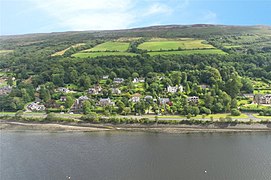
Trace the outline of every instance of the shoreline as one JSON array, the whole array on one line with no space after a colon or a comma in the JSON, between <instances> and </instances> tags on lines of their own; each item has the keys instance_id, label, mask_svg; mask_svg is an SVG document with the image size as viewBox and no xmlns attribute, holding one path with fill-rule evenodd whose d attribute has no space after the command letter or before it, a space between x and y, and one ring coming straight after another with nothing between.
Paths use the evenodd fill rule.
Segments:
<instances>
[{"instance_id":1,"label":"shoreline","mask_svg":"<svg viewBox=\"0 0 271 180\"><path fill-rule=\"evenodd\" d=\"M8 121L2 120L0 123L0 131L31 131L54 132L92 132L111 131L115 132L119 131L140 132L163 133L174 133L178 134L199 133L216 133L239 132L271 132L271 128L264 124L259 124L257 123L248 125L244 124L238 124L234 126L219 127L212 125L154 125L132 124L120 124L116 125L112 124L103 124L81 123L40 123L26 122Z\"/></svg>"}]
</instances>

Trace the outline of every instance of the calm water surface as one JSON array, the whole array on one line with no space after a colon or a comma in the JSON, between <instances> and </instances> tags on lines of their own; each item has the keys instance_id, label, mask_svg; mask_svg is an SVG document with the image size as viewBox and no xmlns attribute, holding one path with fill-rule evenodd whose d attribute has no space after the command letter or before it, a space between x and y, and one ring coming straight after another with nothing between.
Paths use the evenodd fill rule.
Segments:
<instances>
[{"instance_id":1,"label":"calm water surface","mask_svg":"<svg viewBox=\"0 0 271 180\"><path fill-rule=\"evenodd\" d=\"M200 180L243 180L271 180L271 133L265 133L201 134L179 135L166 134L115 132L79 133L53 133L21 132L12 132L0 131L0 180L66 180L68 175L74 180L107 180L163 180L185 179Z\"/></svg>"}]
</instances>

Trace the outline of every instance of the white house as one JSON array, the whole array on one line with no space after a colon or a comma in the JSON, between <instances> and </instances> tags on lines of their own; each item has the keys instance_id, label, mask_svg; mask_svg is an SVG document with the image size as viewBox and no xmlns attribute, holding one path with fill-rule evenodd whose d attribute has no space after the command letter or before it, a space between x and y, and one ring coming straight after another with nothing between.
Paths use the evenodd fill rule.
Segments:
<instances>
[{"instance_id":1,"label":"white house","mask_svg":"<svg viewBox=\"0 0 271 180\"><path fill-rule=\"evenodd\" d=\"M101 78L103 79L108 79L109 77L110 76L106 75Z\"/></svg>"},{"instance_id":2,"label":"white house","mask_svg":"<svg viewBox=\"0 0 271 180\"><path fill-rule=\"evenodd\" d=\"M141 95L142 94L137 93L135 94L131 97L129 101L134 102L135 103L140 101Z\"/></svg>"},{"instance_id":3,"label":"white house","mask_svg":"<svg viewBox=\"0 0 271 180\"><path fill-rule=\"evenodd\" d=\"M181 92L183 92L183 86L182 85L178 86L170 86L170 84L167 88L167 92L171 93L175 93L179 90Z\"/></svg>"},{"instance_id":4,"label":"white house","mask_svg":"<svg viewBox=\"0 0 271 180\"><path fill-rule=\"evenodd\" d=\"M133 81L133 83L144 83L145 82L145 78L134 78Z\"/></svg>"},{"instance_id":5,"label":"white house","mask_svg":"<svg viewBox=\"0 0 271 180\"><path fill-rule=\"evenodd\" d=\"M56 90L58 90L58 92L67 93L69 92L69 89L64 87L60 87Z\"/></svg>"}]
</instances>

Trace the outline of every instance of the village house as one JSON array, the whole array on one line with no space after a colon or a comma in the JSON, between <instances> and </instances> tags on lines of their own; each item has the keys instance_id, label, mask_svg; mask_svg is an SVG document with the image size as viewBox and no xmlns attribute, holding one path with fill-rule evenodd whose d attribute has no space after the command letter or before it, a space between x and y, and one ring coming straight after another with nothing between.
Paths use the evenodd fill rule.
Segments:
<instances>
[{"instance_id":1,"label":"village house","mask_svg":"<svg viewBox=\"0 0 271 180\"><path fill-rule=\"evenodd\" d=\"M111 88L112 94L117 94L117 95L121 94L121 90L117 88Z\"/></svg>"},{"instance_id":2,"label":"village house","mask_svg":"<svg viewBox=\"0 0 271 180\"><path fill-rule=\"evenodd\" d=\"M115 103L113 102L112 102L110 98L102 98L101 100L100 98L99 105L102 106L113 105L114 107Z\"/></svg>"},{"instance_id":3,"label":"village house","mask_svg":"<svg viewBox=\"0 0 271 180\"><path fill-rule=\"evenodd\" d=\"M70 112L74 112L77 113L81 111L83 107L83 102L87 100L88 100L90 99L86 96L81 96L77 99L76 99L70 110Z\"/></svg>"},{"instance_id":4,"label":"village house","mask_svg":"<svg viewBox=\"0 0 271 180\"><path fill-rule=\"evenodd\" d=\"M35 101L33 102L37 103L41 103L42 101L39 97L35 97Z\"/></svg>"},{"instance_id":5,"label":"village house","mask_svg":"<svg viewBox=\"0 0 271 180\"><path fill-rule=\"evenodd\" d=\"M199 97L197 96L189 96L188 98L187 96L187 101L190 103L196 103L194 104L198 103L199 99Z\"/></svg>"},{"instance_id":6,"label":"village house","mask_svg":"<svg viewBox=\"0 0 271 180\"><path fill-rule=\"evenodd\" d=\"M12 87L10 86L3 86L5 87L1 87L0 90L0 95L5 95L11 93L12 89Z\"/></svg>"},{"instance_id":7,"label":"village house","mask_svg":"<svg viewBox=\"0 0 271 180\"><path fill-rule=\"evenodd\" d=\"M109 77L110 76L106 75L101 78L103 79L108 79Z\"/></svg>"},{"instance_id":8,"label":"village house","mask_svg":"<svg viewBox=\"0 0 271 180\"><path fill-rule=\"evenodd\" d=\"M95 88L90 88L88 89L88 93L93 95L101 93L102 89L100 85L96 85L96 86L93 87Z\"/></svg>"},{"instance_id":9,"label":"village house","mask_svg":"<svg viewBox=\"0 0 271 180\"><path fill-rule=\"evenodd\" d=\"M149 102L153 101L151 102L157 102L157 99L154 99L153 96L148 95L146 96L145 96L144 100Z\"/></svg>"},{"instance_id":10,"label":"village house","mask_svg":"<svg viewBox=\"0 0 271 180\"><path fill-rule=\"evenodd\" d=\"M133 81L133 83L144 83L145 82L145 78L134 78Z\"/></svg>"},{"instance_id":11,"label":"village house","mask_svg":"<svg viewBox=\"0 0 271 180\"><path fill-rule=\"evenodd\" d=\"M131 97L129 101L134 102L132 103L140 102L141 94L137 93L135 94Z\"/></svg>"},{"instance_id":12,"label":"village house","mask_svg":"<svg viewBox=\"0 0 271 180\"><path fill-rule=\"evenodd\" d=\"M206 89L210 87L209 85L205 84L201 84L199 85L202 89Z\"/></svg>"},{"instance_id":13,"label":"village house","mask_svg":"<svg viewBox=\"0 0 271 180\"><path fill-rule=\"evenodd\" d=\"M271 104L271 94L267 94L263 95L262 94L258 94L254 96L254 101L258 104Z\"/></svg>"},{"instance_id":14,"label":"village house","mask_svg":"<svg viewBox=\"0 0 271 180\"><path fill-rule=\"evenodd\" d=\"M65 102L66 100L66 96L61 96L60 99L61 102Z\"/></svg>"},{"instance_id":15,"label":"village house","mask_svg":"<svg viewBox=\"0 0 271 180\"><path fill-rule=\"evenodd\" d=\"M40 91L41 87L40 84L36 89L36 91Z\"/></svg>"},{"instance_id":16,"label":"village house","mask_svg":"<svg viewBox=\"0 0 271 180\"><path fill-rule=\"evenodd\" d=\"M63 87L59 87L57 90L59 91L57 92L68 93L70 92L68 88Z\"/></svg>"},{"instance_id":17,"label":"village house","mask_svg":"<svg viewBox=\"0 0 271 180\"><path fill-rule=\"evenodd\" d=\"M113 82L117 84L123 83L124 81L124 79L122 78L114 78Z\"/></svg>"},{"instance_id":18,"label":"village house","mask_svg":"<svg viewBox=\"0 0 271 180\"><path fill-rule=\"evenodd\" d=\"M247 98L252 99L254 98L254 94L250 93L252 94L243 94L243 97Z\"/></svg>"},{"instance_id":19,"label":"village house","mask_svg":"<svg viewBox=\"0 0 271 180\"><path fill-rule=\"evenodd\" d=\"M170 86L170 84L167 88L167 92L171 93L175 93L179 90L181 92L183 92L183 86L182 85L178 86Z\"/></svg>"},{"instance_id":20,"label":"village house","mask_svg":"<svg viewBox=\"0 0 271 180\"><path fill-rule=\"evenodd\" d=\"M168 103L170 103L170 99L168 98L159 98L160 105L170 104Z\"/></svg>"},{"instance_id":21,"label":"village house","mask_svg":"<svg viewBox=\"0 0 271 180\"><path fill-rule=\"evenodd\" d=\"M39 103L33 102L31 104L27 105L27 109L31 111L44 111L46 109L44 105L40 105Z\"/></svg>"}]
</instances>

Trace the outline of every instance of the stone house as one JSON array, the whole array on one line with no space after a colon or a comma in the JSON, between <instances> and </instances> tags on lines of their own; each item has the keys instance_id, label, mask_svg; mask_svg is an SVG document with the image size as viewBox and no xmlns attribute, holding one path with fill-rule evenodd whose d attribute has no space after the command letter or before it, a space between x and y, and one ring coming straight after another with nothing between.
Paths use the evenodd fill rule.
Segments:
<instances>
[{"instance_id":1,"label":"stone house","mask_svg":"<svg viewBox=\"0 0 271 180\"><path fill-rule=\"evenodd\" d=\"M89 88L88 91L88 93L93 95L101 93L102 89L100 85L97 85L92 88Z\"/></svg>"},{"instance_id":2,"label":"stone house","mask_svg":"<svg viewBox=\"0 0 271 180\"><path fill-rule=\"evenodd\" d=\"M121 90L117 88L111 88L112 94L117 94L117 95L121 94Z\"/></svg>"},{"instance_id":3,"label":"stone house","mask_svg":"<svg viewBox=\"0 0 271 180\"><path fill-rule=\"evenodd\" d=\"M254 96L254 101L258 104L271 104L271 94L267 94L263 95L262 94L258 94Z\"/></svg>"},{"instance_id":4,"label":"stone house","mask_svg":"<svg viewBox=\"0 0 271 180\"><path fill-rule=\"evenodd\" d=\"M115 105L114 101L113 103L110 98L102 98L101 100L100 98L99 105L101 106L114 105Z\"/></svg>"},{"instance_id":5,"label":"stone house","mask_svg":"<svg viewBox=\"0 0 271 180\"><path fill-rule=\"evenodd\" d=\"M74 112L77 113L81 111L83 107L83 102L87 100L88 100L90 99L86 96L81 96L77 99L76 99L70 110L70 112Z\"/></svg>"},{"instance_id":6,"label":"stone house","mask_svg":"<svg viewBox=\"0 0 271 180\"><path fill-rule=\"evenodd\" d=\"M65 96L61 96L60 99L61 102L65 102L67 97Z\"/></svg>"},{"instance_id":7,"label":"stone house","mask_svg":"<svg viewBox=\"0 0 271 180\"><path fill-rule=\"evenodd\" d=\"M124 81L124 79L122 78L114 78L113 82L117 84L123 83Z\"/></svg>"},{"instance_id":8,"label":"stone house","mask_svg":"<svg viewBox=\"0 0 271 180\"><path fill-rule=\"evenodd\" d=\"M35 102L30 103L32 104L27 105L27 109L31 111L44 111L46 109L45 106Z\"/></svg>"},{"instance_id":9,"label":"stone house","mask_svg":"<svg viewBox=\"0 0 271 180\"><path fill-rule=\"evenodd\" d=\"M12 87L10 86L3 86L5 87L1 87L0 90L0 95L5 95L11 93L12 89Z\"/></svg>"},{"instance_id":10,"label":"stone house","mask_svg":"<svg viewBox=\"0 0 271 180\"><path fill-rule=\"evenodd\" d=\"M164 105L170 103L170 99L168 98L159 98L160 105Z\"/></svg>"},{"instance_id":11,"label":"stone house","mask_svg":"<svg viewBox=\"0 0 271 180\"><path fill-rule=\"evenodd\" d=\"M197 96L189 96L188 98L187 96L187 101L190 103L196 103L194 104L198 103L199 99L199 97Z\"/></svg>"}]
</instances>

